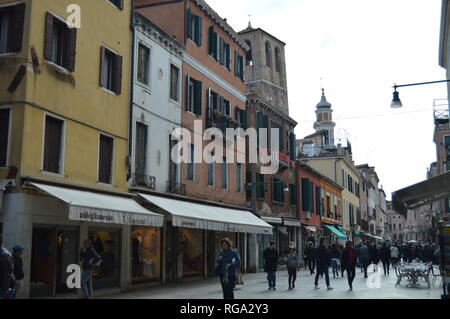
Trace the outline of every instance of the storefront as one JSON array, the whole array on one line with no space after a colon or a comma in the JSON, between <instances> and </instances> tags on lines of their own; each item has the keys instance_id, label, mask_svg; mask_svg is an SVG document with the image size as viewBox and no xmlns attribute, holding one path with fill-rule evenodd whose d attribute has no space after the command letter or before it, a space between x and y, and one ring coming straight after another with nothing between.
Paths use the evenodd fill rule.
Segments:
<instances>
[{"instance_id":1,"label":"storefront","mask_svg":"<svg viewBox=\"0 0 450 319\"><path fill-rule=\"evenodd\" d=\"M326 238L329 245L336 244L334 243L339 244L345 246L345 244L347 240L347 236L343 233L338 228L333 225L324 224L326 230L324 236Z\"/></svg>"},{"instance_id":2,"label":"storefront","mask_svg":"<svg viewBox=\"0 0 450 319\"><path fill-rule=\"evenodd\" d=\"M217 251L221 249L220 240L226 237L233 241L233 246L239 250L241 258L241 271L245 272L246 258L246 234L255 234L272 236L273 232L271 226L248 211L209 205L151 195L139 194L152 208L153 210L166 215L166 236L167 240L165 249L166 273L166 281L175 282L188 278L197 278L214 276Z\"/></svg>"},{"instance_id":3,"label":"storefront","mask_svg":"<svg viewBox=\"0 0 450 319\"><path fill-rule=\"evenodd\" d=\"M154 282L161 282L162 260L161 246L162 238L162 233L161 228L153 227L133 226L131 229L131 256L132 280L133 284L138 284Z\"/></svg>"},{"instance_id":4,"label":"storefront","mask_svg":"<svg viewBox=\"0 0 450 319\"><path fill-rule=\"evenodd\" d=\"M81 290L67 289L67 266L80 263L79 256L84 240L91 239L94 248L101 257L101 262L94 267L93 288L98 293L104 289L114 289L119 292L130 287L131 281L131 260L126 256L131 256L131 230L133 226L142 227L163 227L164 216L152 212L142 207L128 194L108 194L92 192L70 188L26 182L25 191L8 194L5 198L5 226L8 230L5 243L8 247L19 244L26 248L23 256L25 277L22 298L37 298L42 297L80 294Z\"/></svg>"}]
</instances>

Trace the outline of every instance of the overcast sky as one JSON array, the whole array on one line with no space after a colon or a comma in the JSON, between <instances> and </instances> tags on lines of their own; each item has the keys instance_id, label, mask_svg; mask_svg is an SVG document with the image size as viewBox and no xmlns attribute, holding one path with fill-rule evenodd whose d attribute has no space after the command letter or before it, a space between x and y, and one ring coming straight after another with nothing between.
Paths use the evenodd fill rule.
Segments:
<instances>
[{"instance_id":1,"label":"overcast sky","mask_svg":"<svg viewBox=\"0 0 450 319\"><path fill-rule=\"evenodd\" d=\"M445 72L438 64L441 0L252 0L207 0L208 4L220 14L237 32L247 27L250 13L253 27L263 29L287 43L286 50L290 114L299 124L296 129L297 139L314 132L315 107L320 100L321 78L329 102L333 104L334 119L337 124L337 135L348 137L352 143L354 160L357 165L367 163L375 167L389 200L392 192L424 180L429 165L436 160L436 150L433 141L433 99L447 99L447 93L445 84L398 89L405 108L398 110L390 109L394 84L405 84L445 79Z\"/></svg>"}]
</instances>

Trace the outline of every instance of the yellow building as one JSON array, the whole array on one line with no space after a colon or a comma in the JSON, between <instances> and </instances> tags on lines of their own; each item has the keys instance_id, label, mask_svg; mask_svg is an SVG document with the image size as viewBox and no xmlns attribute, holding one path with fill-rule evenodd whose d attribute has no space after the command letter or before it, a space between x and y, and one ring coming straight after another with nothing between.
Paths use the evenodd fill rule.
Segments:
<instances>
[{"instance_id":1,"label":"yellow building","mask_svg":"<svg viewBox=\"0 0 450 319\"><path fill-rule=\"evenodd\" d=\"M339 185L343 187L341 194L342 219L342 224L346 231L357 230L360 209L359 190L359 174L354 165L350 157L347 153L342 155L333 155L321 157L311 157L301 159L311 167L324 175ZM347 152L346 148L341 151Z\"/></svg>"},{"instance_id":2,"label":"yellow building","mask_svg":"<svg viewBox=\"0 0 450 319\"><path fill-rule=\"evenodd\" d=\"M4 245L8 248L18 244L25 248L23 257L25 273L23 297L49 296L76 292L66 286L66 269L68 264L78 264L79 249L86 238L92 239L98 252L108 257L109 263L95 269L94 284L96 288L127 288L130 281L130 269L131 225L150 226L162 226L162 216L150 213L135 202L127 192L127 165L129 126L132 42L131 21L132 1L79 0L75 6L71 0L47 0L31 1L0 0L0 197L0 220L2 224Z\"/></svg>"}]
</instances>

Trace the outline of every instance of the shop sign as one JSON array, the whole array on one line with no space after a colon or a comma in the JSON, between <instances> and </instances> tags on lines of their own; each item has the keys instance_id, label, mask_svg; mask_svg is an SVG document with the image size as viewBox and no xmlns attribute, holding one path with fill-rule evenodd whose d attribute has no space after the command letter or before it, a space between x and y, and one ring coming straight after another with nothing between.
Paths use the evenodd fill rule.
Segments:
<instances>
[{"instance_id":1,"label":"shop sign","mask_svg":"<svg viewBox=\"0 0 450 319\"><path fill-rule=\"evenodd\" d=\"M148 216L140 214L136 214L127 212L111 211L81 207L71 206L69 210L69 218L73 220L89 222L103 223L123 225L144 226L157 226L158 222L158 219L163 219L158 216Z\"/></svg>"}]
</instances>

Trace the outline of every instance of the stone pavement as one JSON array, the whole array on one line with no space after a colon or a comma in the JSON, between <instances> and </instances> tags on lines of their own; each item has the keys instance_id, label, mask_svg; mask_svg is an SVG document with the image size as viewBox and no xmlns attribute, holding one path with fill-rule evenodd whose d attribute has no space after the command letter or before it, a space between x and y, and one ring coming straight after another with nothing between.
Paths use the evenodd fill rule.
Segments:
<instances>
[{"instance_id":1,"label":"stone pavement","mask_svg":"<svg viewBox=\"0 0 450 319\"><path fill-rule=\"evenodd\" d=\"M429 290L425 282L421 282L421 288L407 288L404 280L399 287L395 287L396 279L395 272L391 271L389 277L382 274L379 278L380 288L369 288L367 281L357 267L356 277L353 284L354 291L349 291L346 275L335 279L330 276L331 286L335 289L327 292L324 278L319 279L319 290L314 289L314 277L304 270L298 273L296 287L293 291L288 291L287 271L282 270L277 273L277 291L268 291L266 273L248 274L244 276L245 285L239 286L235 293L235 299L360 299L440 299L441 293L438 283ZM222 299L222 293L218 278L193 282L189 282L139 290L106 297L108 299ZM375 287L378 285L370 285Z\"/></svg>"}]
</instances>

